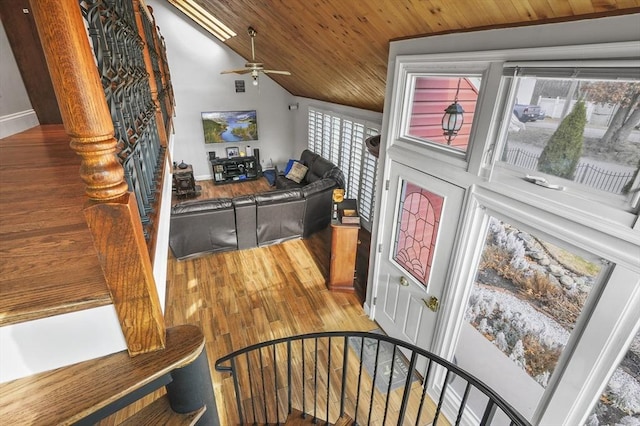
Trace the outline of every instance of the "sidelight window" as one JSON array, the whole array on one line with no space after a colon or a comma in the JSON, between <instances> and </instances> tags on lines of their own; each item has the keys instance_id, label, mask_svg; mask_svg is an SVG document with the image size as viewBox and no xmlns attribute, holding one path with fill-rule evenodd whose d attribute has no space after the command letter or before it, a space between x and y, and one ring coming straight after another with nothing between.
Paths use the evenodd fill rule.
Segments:
<instances>
[{"instance_id":1,"label":"sidelight window","mask_svg":"<svg viewBox=\"0 0 640 426\"><path fill-rule=\"evenodd\" d=\"M579 334L578 321L593 295L597 294L608 269L597 257L574 249L554 244L536 233L531 233L496 218L491 217L489 223L480 260L464 315L465 320L456 351L456 358L459 365L487 381L522 413L531 419L533 411L557 371L562 354L570 345L571 335Z\"/></svg>"}]
</instances>

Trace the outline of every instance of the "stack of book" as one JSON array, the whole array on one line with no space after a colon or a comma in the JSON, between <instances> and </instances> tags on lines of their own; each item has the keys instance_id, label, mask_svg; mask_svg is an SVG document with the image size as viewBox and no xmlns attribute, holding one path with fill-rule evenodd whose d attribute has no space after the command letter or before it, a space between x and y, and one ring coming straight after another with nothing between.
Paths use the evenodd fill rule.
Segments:
<instances>
[{"instance_id":1,"label":"stack of book","mask_svg":"<svg viewBox=\"0 0 640 426\"><path fill-rule=\"evenodd\" d=\"M353 199L344 199L342 202L337 204L338 220L343 224L353 224L360 225L360 219L358 210L357 205L357 200Z\"/></svg>"}]
</instances>

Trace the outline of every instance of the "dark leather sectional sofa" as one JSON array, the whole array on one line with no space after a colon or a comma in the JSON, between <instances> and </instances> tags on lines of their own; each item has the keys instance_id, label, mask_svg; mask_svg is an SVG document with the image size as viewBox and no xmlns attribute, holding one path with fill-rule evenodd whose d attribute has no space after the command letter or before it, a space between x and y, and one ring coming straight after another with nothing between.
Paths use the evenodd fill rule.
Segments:
<instances>
[{"instance_id":1,"label":"dark leather sectional sofa","mask_svg":"<svg viewBox=\"0 0 640 426\"><path fill-rule=\"evenodd\" d=\"M172 208L169 244L174 256L180 260L209 253L266 246L298 238L305 238L326 227L331 221L333 188L344 188L344 177L339 168L329 161L306 149L298 160L309 168L303 180L299 184L281 175L276 176L276 190L240 197L189 201L178 204Z\"/></svg>"}]
</instances>

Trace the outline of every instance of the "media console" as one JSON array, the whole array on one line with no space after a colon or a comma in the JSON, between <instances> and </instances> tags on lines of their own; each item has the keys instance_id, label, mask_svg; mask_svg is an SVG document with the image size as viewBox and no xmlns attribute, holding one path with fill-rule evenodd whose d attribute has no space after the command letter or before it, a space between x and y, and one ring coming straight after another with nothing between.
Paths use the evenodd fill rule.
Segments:
<instances>
[{"instance_id":1,"label":"media console","mask_svg":"<svg viewBox=\"0 0 640 426\"><path fill-rule=\"evenodd\" d=\"M248 156L246 157L220 158L210 159L213 171L213 179L215 184L221 184L237 182L256 179L261 176L261 168L255 156Z\"/></svg>"}]
</instances>

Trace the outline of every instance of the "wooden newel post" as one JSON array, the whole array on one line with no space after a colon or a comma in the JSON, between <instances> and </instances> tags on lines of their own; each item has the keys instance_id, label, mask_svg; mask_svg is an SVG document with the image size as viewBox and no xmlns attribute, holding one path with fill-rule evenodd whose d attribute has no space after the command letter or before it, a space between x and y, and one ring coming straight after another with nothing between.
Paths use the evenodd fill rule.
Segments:
<instances>
[{"instance_id":1,"label":"wooden newel post","mask_svg":"<svg viewBox=\"0 0 640 426\"><path fill-rule=\"evenodd\" d=\"M45 54L66 131L71 139L70 145L81 158L80 176L86 185L86 193L89 199L84 209L98 255L122 328L131 355L165 348L165 326L135 198L128 190L123 169L116 155L116 143L112 121L90 46L77 0L30 0L31 7Z\"/></svg>"}]
</instances>

